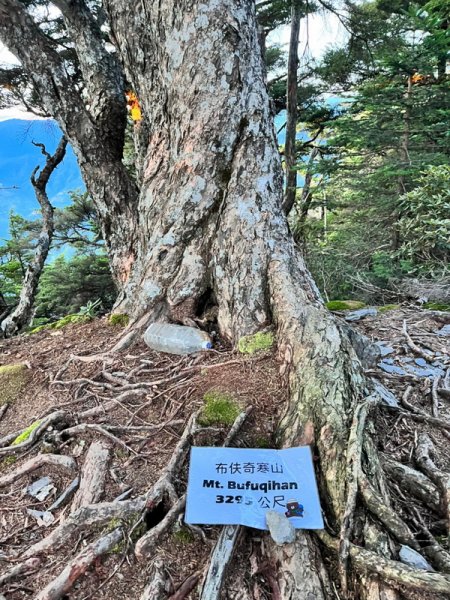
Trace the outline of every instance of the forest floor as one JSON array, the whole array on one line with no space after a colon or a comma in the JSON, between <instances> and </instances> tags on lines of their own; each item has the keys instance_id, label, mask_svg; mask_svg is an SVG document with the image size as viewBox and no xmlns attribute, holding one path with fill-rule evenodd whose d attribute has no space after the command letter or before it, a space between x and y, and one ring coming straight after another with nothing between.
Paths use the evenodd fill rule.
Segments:
<instances>
[{"instance_id":1,"label":"forest floor","mask_svg":"<svg viewBox=\"0 0 450 600\"><path fill-rule=\"evenodd\" d=\"M120 600L144 599L144 589L154 572L154 560L137 560L132 550L136 539L166 523L158 535L156 556L162 560L167 595L175 600L198 597L197 589L221 528L217 527L188 528L181 519L182 509L175 511L173 519L166 519L176 500L185 492L187 476L187 451L190 445L221 446L231 427L220 425L193 427L192 416L203 407L205 394L212 390L231 394L243 411L252 407L231 445L243 447L276 447L275 429L288 393L286 375L281 375L276 349L244 357L217 343L216 350L197 356L181 357L155 353L141 343L119 354L107 355L118 333L104 318L0 342L0 366L20 365L0 391L0 593L8 600L65 598L73 600L101 599ZM415 446L419 435L426 432L436 448L435 465L443 472L450 472L449 430L420 420L422 412L443 421L450 421L448 334L450 315L406 307L370 316L356 323L355 327L381 346L385 355L367 373L385 385L403 404L402 411L377 409L374 419L379 449L391 459L412 466ZM72 523L70 515L85 504L122 502L147 497L150 491L155 501L146 520L131 527L132 534L122 532L120 518L110 517L89 529L81 521L69 531L63 524ZM395 509L418 535L422 526L443 542L446 527L430 504L412 505L409 493L392 481ZM239 549L243 561L250 561L263 541L264 532L249 529ZM94 540L118 533L120 540L106 551L83 558ZM48 495L41 500L30 496L27 486L45 476L50 477ZM253 567L253 584L258 586L260 598L271 598L270 587L263 573ZM51 507L80 475L79 490L66 496L56 509ZM228 590L229 598L239 598L239 591ZM69 573L64 574L65 566L76 556ZM172 458L173 472L164 471ZM16 438L34 423L35 429ZM182 434L191 426L190 438ZM51 585L59 575L61 585ZM92 470L92 457L97 466Z\"/></svg>"}]
</instances>

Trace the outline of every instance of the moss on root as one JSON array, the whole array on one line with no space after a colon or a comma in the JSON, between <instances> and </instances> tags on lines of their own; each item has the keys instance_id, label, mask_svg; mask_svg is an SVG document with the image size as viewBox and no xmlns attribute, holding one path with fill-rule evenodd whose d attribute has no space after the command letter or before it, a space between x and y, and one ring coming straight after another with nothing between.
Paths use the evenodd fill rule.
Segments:
<instances>
[{"instance_id":1,"label":"moss on root","mask_svg":"<svg viewBox=\"0 0 450 600\"><path fill-rule=\"evenodd\" d=\"M24 430L20 435L15 438L11 445L18 445L24 442L29 438L31 434L42 422L42 420L37 420Z\"/></svg>"},{"instance_id":2,"label":"moss on root","mask_svg":"<svg viewBox=\"0 0 450 600\"><path fill-rule=\"evenodd\" d=\"M108 321L109 325L113 326L117 326L124 327L128 325L129 321L129 316L126 314L122 314L118 313L116 314L111 314L108 319Z\"/></svg>"},{"instance_id":3,"label":"moss on root","mask_svg":"<svg viewBox=\"0 0 450 600\"><path fill-rule=\"evenodd\" d=\"M326 307L331 311L355 310L361 309L365 307L366 305L364 302L351 300L334 300L326 303Z\"/></svg>"},{"instance_id":4,"label":"moss on root","mask_svg":"<svg viewBox=\"0 0 450 600\"><path fill-rule=\"evenodd\" d=\"M15 365L10 365L0 366L0 405L12 403L19 398L21 393L29 381L29 372L26 366L22 364L17 364Z\"/></svg>"},{"instance_id":5,"label":"moss on root","mask_svg":"<svg viewBox=\"0 0 450 600\"><path fill-rule=\"evenodd\" d=\"M273 346L274 342L274 336L272 332L260 332L253 335L245 336L241 338L238 343L238 349L241 353L248 354L252 354L256 352L269 349Z\"/></svg>"},{"instance_id":6,"label":"moss on root","mask_svg":"<svg viewBox=\"0 0 450 600\"><path fill-rule=\"evenodd\" d=\"M239 405L231 395L225 392L211 390L204 395L204 402L205 404L198 420L199 424L203 426L218 425L223 425L227 426L232 425L241 411Z\"/></svg>"}]
</instances>

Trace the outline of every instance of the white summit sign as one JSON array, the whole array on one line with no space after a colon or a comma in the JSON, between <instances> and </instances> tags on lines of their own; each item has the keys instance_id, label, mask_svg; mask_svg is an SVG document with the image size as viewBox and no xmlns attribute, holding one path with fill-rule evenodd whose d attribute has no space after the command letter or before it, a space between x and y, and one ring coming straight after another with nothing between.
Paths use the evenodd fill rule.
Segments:
<instances>
[{"instance_id":1,"label":"white summit sign","mask_svg":"<svg viewBox=\"0 0 450 600\"><path fill-rule=\"evenodd\" d=\"M265 515L267 511L274 510L285 515L297 529L323 529L323 521L310 448L306 446L281 450L261 449L241 449L217 447L192 447L191 451L185 521L192 524L239 524L261 529L267 529Z\"/></svg>"}]
</instances>

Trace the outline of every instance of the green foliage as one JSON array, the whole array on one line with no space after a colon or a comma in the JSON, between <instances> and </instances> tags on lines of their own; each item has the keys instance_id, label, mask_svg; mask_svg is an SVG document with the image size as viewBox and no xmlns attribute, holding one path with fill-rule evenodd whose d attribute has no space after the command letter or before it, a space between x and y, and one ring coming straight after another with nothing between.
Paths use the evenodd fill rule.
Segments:
<instances>
[{"instance_id":1,"label":"green foliage","mask_svg":"<svg viewBox=\"0 0 450 600\"><path fill-rule=\"evenodd\" d=\"M428 302L424 304L423 303L423 308L425 308L431 310L447 312L450 312L450 304L432 302Z\"/></svg>"},{"instance_id":2,"label":"green foliage","mask_svg":"<svg viewBox=\"0 0 450 600\"><path fill-rule=\"evenodd\" d=\"M67 259L63 256L58 257L55 261L46 267L41 278L37 302L36 317L53 320L68 314L72 315L77 314L84 306L86 311L92 312L92 302L98 302L96 309L101 304L104 310L111 308L116 295L116 290L110 273L108 261L105 256L96 254L89 254L85 256L76 256L71 259Z\"/></svg>"},{"instance_id":3,"label":"green foliage","mask_svg":"<svg viewBox=\"0 0 450 600\"><path fill-rule=\"evenodd\" d=\"M270 349L274 343L274 336L272 332L258 332L258 333L240 338L238 344L238 348L241 353L252 354L258 351Z\"/></svg>"},{"instance_id":4,"label":"green foliage","mask_svg":"<svg viewBox=\"0 0 450 600\"><path fill-rule=\"evenodd\" d=\"M0 405L11 403L18 399L29 380L29 372L25 365L21 364L14 364L12 365L8 365L0 366L0 386L1 392L0 401Z\"/></svg>"},{"instance_id":5,"label":"green foliage","mask_svg":"<svg viewBox=\"0 0 450 600\"><path fill-rule=\"evenodd\" d=\"M431 261L440 261L448 264L450 257L450 165L441 165L439 166L431 166L424 170L418 180L415 188L400 198L400 209L399 230L402 242L400 249L400 255L415 264L427 263Z\"/></svg>"},{"instance_id":6,"label":"green foliage","mask_svg":"<svg viewBox=\"0 0 450 600\"><path fill-rule=\"evenodd\" d=\"M341 104L341 111L326 122L322 137L321 151L313 169L315 181L321 183L313 188L313 198L306 223L293 228L305 247L308 265L317 283L328 298L355 297L383 303L383 290L392 280L407 277L440 277L448 273L449 239L449 145L450 113L448 109L449 79L445 75L445 66L443 36L448 41L448 31L443 27L445 11L443 1L419 2L416 6L402 0L392 3L379 0L349 5L349 24L352 34L346 46L328 51L317 72L324 85L343 91L350 91L349 101Z\"/></svg>"},{"instance_id":7,"label":"green foliage","mask_svg":"<svg viewBox=\"0 0 450 600\"><path fill-rule=\"evenodd\" d=\"M204 395L204 406L198 420L199 424L203 426L218 425L231 426L241 411L239 406L231 394L215 390L211 390Z\"/></svg>"},{"instance_id":8,"label":"green foliage","mask_svg":"<svg viewBox=\"0 0 450 600\"><path fill-rule=\"evenodd\" d=\"M108 323L113 326L117 326L124 327L128 325L129 321L129 316L125 314L115 313L110 315L108 319Z\"/></svg>"},{"instance_id":9,"label":"green foliage","mask_svg":"<svg viewBox=\"0 0 450 600\"><path fill-rule=\"evenodd\" d=\"M11 444L12 446L18 445L24 442L29 438L32 433L42 422L42 420L37 420L24 430L20 435L15 438Z\"/></svg>"},{"instance_id":10,"label":"green foliage","mask_svg":"<svg viewBox=\"0 0 450 600\"><path fill-rule=\"evenodd\" d=\"M363 302L351 300L333 300L335 301L330 301L326 303L326 307L331 311L355 310L363 308L367 305Z\"/></svg>"}]
</instances>

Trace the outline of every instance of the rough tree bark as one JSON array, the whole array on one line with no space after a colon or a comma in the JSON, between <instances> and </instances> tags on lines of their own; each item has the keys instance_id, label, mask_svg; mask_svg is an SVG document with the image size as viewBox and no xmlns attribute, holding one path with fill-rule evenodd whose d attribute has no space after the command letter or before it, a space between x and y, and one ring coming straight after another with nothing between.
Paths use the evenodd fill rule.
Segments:
<instances>
[{"instance_id":1,"label":"rough tree bark","mask_svg":"<svg viewBox=\"0 0 450 600\"><path fill-rule=\"evenodd\" d=\"M287 216L295 204L297 185L297 170L295 167L297 160L296 149L298 87L298 52L300 25L302 14L301 3L296 0L293 0L291 7L291 25L288 64L287 89L286 126L286 137L284 154L286 179L284 200L283 201L283 210Z\"/></svg>"},{"instance_id":2,"label":"rough tree bark","mask_svg":"<svg viewBox=\"0 0 450 600\"><path fill-rule=\"evenodd\" d=\"M53 172L64 158L67 144L66 138L62 137L54 154L50 155L42 144L35 144L41 148L43 154L46 158L46 164L36 179L36 174L40 166L35 168L31 176L31 181L42 212L42 226L36 247L34 257L26 269L18 304L12 312L4 319L0 321L0 329L4 337L11 337L29 324L33 316L33 307L39 281L50 248L54 230L53 209L46 192L46 186Z\"/></svg>"},{"instance_id":3,"label":"rough tree bark","mask_svg":"<svg viewBox=\"0 0 450 600\"><path fill-rule=\"evenodd\" d=\"M354 597L378 599L396 596L389 588L370 579L373 573L396 584L412 581L420 590L431 581L438 591L447 584L448 579L436 573L418 574L378 553L377 543L364 539L365 551L351 544L353 514L357 502L364 422L377 396L365 378L344 326L324 308L320 295L295 246L282 209L283 191L282 171L269 106L258 39L254 3L247 0L142 0L139 10L131 10L126 0L105 0L104 5L125 75L138 95L150 129L142 189L137 202L132 189L128 203L122 177L117 183L117 154L111 153L109 136L104 139L105 149L99 149L95 118L83 108L73 112L71 102L79 102L76 87L68 84L68 92L60 89L67 76L16 0L0 0L0 34L31 70L40 70L34 79L37 86L47 85L62 94L55 116L74 144L86 179L95 190L109 182L104 195L95 196L116 275L122 286L116 310L130 314L134 331L157 319L179 320L200 310L206 296L217 302L220 331L233 341L269 326L276 327L279 350L290 368L290 399L279 427L280 444L311 444L317 458L318 481L330 535L322 536L335 558L339 553L342 575L350 568ZM317 540L309 535L299 535L296 543L286 550L270 547L282 600L330 598L325 565ZM371 486L381 495L384 489L376 451L369 445L364 455L376 477ZM373 529L380 539L387 534L367 517L367 531ZM58 2L68 22L76 17L63 2ZM46 97L50 105L56 98L51 90ZM13 35L25 36L19 47ZM341 576L344 593L349 578ZM85 7L81 0L74 0L75 5ZM85 71L94 67L86 60ZM99 64L107 60L100 53Z\"/></svg>"}]
</instances>

